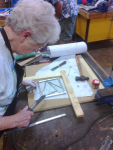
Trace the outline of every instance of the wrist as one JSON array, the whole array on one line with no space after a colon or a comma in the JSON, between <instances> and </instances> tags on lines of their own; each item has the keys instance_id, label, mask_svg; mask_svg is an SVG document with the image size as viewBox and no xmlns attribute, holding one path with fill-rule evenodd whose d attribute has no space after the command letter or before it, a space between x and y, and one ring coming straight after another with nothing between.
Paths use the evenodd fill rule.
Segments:
<instances>
[{"instance_id":1,"label":"wrist","mask_svg":"<svg viewBox=\"0 0 113 150\"><path fill-rule=\"evenodd\" d=\"M18 127L19 122L18 121L17 115L15 115L17 114L13 115L13 128Z\"/></svg>"}]
</instances>

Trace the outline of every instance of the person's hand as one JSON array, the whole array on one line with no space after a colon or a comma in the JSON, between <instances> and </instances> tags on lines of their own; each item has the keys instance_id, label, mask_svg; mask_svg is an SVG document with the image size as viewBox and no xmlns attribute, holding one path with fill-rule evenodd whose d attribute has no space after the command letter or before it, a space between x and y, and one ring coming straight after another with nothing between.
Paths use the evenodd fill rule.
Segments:
<instances>
[{"instance_id":1,"label":"person's hand","mask_svg":"<svg viewBox=\"0 0 113 150\"><path fill-rule=\"evenodd\" d=\"M32 111L28 111L28 106L25 107L25 108L21 110L17 113L15 114L13 118L14 118L15 127L27 127L29 125L31 118L34 114Z\"/></svg>"},{"instance_id":2,"label":"person's hand","mask_svg":"<svg viewBox=\"0 0 113 150\"><path fill-rule=\"evenodd\" d=\"M23 86L27 86L28 85L33 87L37 87L37 83L35 81L31 80L24 80L23 78L22 84ZM32 90L30 91L28 92L31 93L34 91Z\"/></svg>"},{"instance_id":3,"label":"person's hand","mask_svg":"<svg viewBox=\"0 0 113 150\"><path fill-rule=\"evenodd\" d=\"M22 85L27 86L25 85L29 85L33 87L37 87L37 83L35 81L31 80L24 80L23 78Z\"/></svg>"}]
</instances>

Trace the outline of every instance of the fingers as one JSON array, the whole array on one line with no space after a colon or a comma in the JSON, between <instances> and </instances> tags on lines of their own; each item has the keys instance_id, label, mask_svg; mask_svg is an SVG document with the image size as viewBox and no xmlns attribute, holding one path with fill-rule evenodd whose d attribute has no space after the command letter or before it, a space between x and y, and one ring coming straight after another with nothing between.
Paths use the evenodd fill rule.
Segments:
<instances>
[{"instance_id":1,"label":"fingers","mask_svg":"<svg viewBox=\"0 0 113 150\"><path fill-rule=\"evenodd\" d=\"M21 110L24 111L29 111L31 116L35 115L34 114L33 112L28 110L28 106L27 106Z\"/></svg>"},{"instance_id":2,"label":"fingers","mask_svg":"<svg viewBox=\"0 0 113 150\"><path fill-rule=\"evenodd\" d=\"M37 87L37 83L36 82L31 80L31 86L33 87Z\"/></svg>"},{"instance_id":3,"label":"fingers","mask_svg":"<svg viewBox=\"0 0 113 150\"><path fill-rule=\"evenodd\" d=\"M28 106L25 107L21 110L26 111L28 110Z\"/></svg>"},{"instance_id":4,"label":"fingers","mask_svg":"<svg viewBox=\"0 0 113 150\"><path fill-rule=\"evenodd\" d=\"M29 85L33 87L37 87L37 83L35 81L31 80L23 80L23 85Z\"/></svg>"},{"instance_id":5,"label":"fingers","mask_svg":"<svg viewBox=\"0 0 113 150\"><path fill-rule=\"evenodd\" d=\"M28 106L27 106L22 110L21 110L17 113L14 115L14 119L13 120L16 128L17 127L27 127L29 125L31 118L34 114L33 112L28 110Z\"/></svg>"}]
</instances>

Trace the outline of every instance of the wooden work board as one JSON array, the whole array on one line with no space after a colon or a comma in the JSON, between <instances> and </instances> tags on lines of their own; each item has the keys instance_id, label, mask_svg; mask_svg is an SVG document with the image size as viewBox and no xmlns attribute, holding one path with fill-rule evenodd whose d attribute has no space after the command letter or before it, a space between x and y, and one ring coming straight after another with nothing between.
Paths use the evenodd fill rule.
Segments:
<instances>
[{"instance_id":1,"label":"wooden work board","mask_svg":"<svg viewBox=\"0 0 113 150\"><path fill-rule=\"evenodd\" d=\"M93 95L92 96L82 97L77 97L77 98L81 104L82 103L93 101L95 100L95 95L97 91L97 89L93 89L92 86L92 80L94 79L98 79L97 77L88 65L81 55L77 57L79 57L79 60L83 74L84 75L89 77L89 79L88 83L91 88L93 92ZM52 99L43 101L39 104L37 106L34 110L34 112L38 112L39 111L51 109L60 107L67 106L71 105L71 102L69 98L64 98L66 99ZM37 65L27 66L25 67L26 75L27 79L32 79L29 77L34 76L35 76L36 72L42 68L43 67L49 64L50 63L45 63L43 64ZM34 98L34 94L32 93L30 94L28 94L28 103L30 107L35 101ZM100 83L99 89L103 89L105 87Z\"/></svg>"}]
</instances>

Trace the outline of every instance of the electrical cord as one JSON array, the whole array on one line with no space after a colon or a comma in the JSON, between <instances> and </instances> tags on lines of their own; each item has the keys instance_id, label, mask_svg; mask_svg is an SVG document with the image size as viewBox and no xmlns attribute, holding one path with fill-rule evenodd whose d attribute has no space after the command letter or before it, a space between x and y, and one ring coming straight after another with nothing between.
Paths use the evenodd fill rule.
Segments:
<instances>
[{"instance_id":1,"label":"electrical cord","mask_svg":"<svg viewBox=\"0 0 113 150\"><path fill-rule=\"evenodd\" d=\"M18 150L17 147L15 140L15 128L13 131L13 141L15 148L15 150Z\"/></svg>"},{"instance_id":2,"label":"electrical cord","mask_svg":"<svg viewBox=\"0 0 113 150\"><path fill-rule=\"evenodd\" d=\"M76 140L72 142L66 146L60 149L61 150L63 150L67 148L73 144L77 143L78 142L86 136L90 130L93 125L101 118L107 115L109 115L113 113L113 112L108 112L110 113L106 113L102 115L96 119L90 124L88 128L82 136Z\"/></svg>"},{"instance_id":3,"label":"electrical cord","mask_svg":"<svg viewBox=\"0 0 113 150\"><path fill-rule=\"evenodd\" d=\"M108 112L110 113L106 113L102 115L96 119L90 124L88 128L82 136L78 139L72 142L66 146L60 149L61 150L63 150L76 143L83 139L88 133L93 125L100 119L105 116L108 115L112 114L113 112ZM17 147L15 140L15 128L13 131L13 140L15 148L15 150L18 150Z\"/></svg>"}]
</instances>

